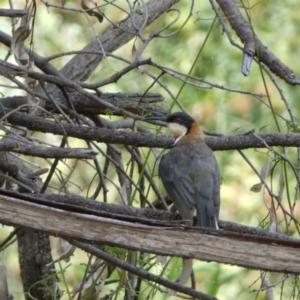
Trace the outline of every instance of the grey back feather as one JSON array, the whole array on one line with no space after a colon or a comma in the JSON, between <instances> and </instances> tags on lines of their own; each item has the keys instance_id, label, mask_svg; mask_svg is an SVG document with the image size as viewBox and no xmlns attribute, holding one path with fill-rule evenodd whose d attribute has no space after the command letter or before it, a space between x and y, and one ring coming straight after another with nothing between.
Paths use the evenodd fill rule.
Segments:
<instances>
[{"instance_id":1,"label":"grey back feather","mask_svg":"<svg viewBox=\"0 0 300 300\"><path fill-rule=\"evenodd\" d=\"M220 177L218 165L212 151L207 146L203 140L202 142L183 144L178 143L166 154L162 156L159 166L159 175L162 181L168 195L173 202L179 213L189 226L192 224L193 209L197 210L196 226L216 228L216 221L219 215L220 197Z\"/></svg>"}]
</instances>

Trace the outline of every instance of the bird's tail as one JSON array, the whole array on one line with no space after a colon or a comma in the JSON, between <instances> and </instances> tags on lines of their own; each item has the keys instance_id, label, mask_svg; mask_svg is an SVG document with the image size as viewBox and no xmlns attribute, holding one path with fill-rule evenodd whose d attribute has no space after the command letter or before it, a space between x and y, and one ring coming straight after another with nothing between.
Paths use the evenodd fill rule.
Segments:
<instances>
[{"instance_id":1,"label":"bird's tail","mask_svg":"<svg viewBox=\"0 0 300 300\"><path fill-rule=\"evenodd\" d=\"M205 227L210 228L219 229L218 224L215 207L212 200L202 199L199 200L196 209L197 210L196 225L198 227Z\"/></svg>"}]
</instances>

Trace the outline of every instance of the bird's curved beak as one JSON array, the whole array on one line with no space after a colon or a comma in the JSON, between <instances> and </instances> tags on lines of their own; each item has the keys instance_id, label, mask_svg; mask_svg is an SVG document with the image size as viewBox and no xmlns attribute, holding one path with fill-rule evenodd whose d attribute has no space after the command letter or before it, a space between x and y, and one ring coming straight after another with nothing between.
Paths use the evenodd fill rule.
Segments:
<instances>
[{"instance_id":1,"label":"bird's curved beak","mask_svg":"<svg viewBox=\"0 0 300 300\"><path fill-rule=\"evenodd\" d=\"M148 117L143 119L143 121L150 122L148 121L152 122L150 121L156 121L167 122L167 117L165 116L151 116L153 117Z\"/></svg>"}]
</instances>

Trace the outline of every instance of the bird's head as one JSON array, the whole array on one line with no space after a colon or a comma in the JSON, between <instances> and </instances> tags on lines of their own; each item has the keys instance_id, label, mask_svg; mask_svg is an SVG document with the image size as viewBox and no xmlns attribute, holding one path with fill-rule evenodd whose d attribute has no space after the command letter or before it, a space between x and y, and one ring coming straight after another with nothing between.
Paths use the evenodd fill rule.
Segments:
<instances>
[{"instance_id":1,"label":"bird's head","mask_svg":"<svg viewBox=\"0 0 300 300\"><path fill-rule=\"evenodd\" d=\"M143 120L148 121L162 121L167 123L168 128L175 138L176 139L175 144L182 137L189 134L198 135L202 138L203 134L202 131L196 121L189 115L183 112L176 112L166 117L162 116L160 116L150 117Z\"/></svg>"}]
</instances>

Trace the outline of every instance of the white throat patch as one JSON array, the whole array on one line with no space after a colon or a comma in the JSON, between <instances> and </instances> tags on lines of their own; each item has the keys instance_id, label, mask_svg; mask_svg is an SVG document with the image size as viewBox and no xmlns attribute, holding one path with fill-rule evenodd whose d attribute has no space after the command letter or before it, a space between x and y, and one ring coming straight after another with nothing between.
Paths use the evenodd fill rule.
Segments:
<instances>
[{"instance_id":1,"label":"white throat patch","mask_svg":"<svg viewBox=\"0 0 300 300\"><path fill-rule=\"evenodd\" d=\"M168 123L167 126L170 131L174 136L176 140L175 141L174 146L187 132L187 128L184 126L177 123Z\"/></svg>"}]
</instances>

